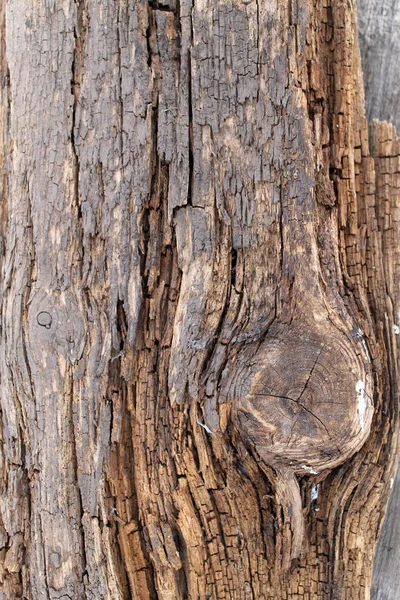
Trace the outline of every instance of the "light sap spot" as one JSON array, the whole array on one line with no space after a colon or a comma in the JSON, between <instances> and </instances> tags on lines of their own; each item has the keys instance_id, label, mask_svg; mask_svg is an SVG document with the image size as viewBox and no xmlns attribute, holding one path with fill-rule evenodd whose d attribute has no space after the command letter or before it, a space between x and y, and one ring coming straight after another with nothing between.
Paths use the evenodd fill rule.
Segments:
<instances>
[{"instance_id":1,"label":"light sap spot","mask_svg":"<svg viewBox=\"0 0 400 600\"><path fill-rule=\"evenodd\" d=\"M312 474L316 475L319 473L316 471L311 467L306 465L302 465L301 468L306 471Z\"/></svg>"},{"instance_id":2,"label":"light sap spot","mask_svg":"<svg viewBox=\"0 0 400 600\"><path fill-rule=\"evenodd\" d=\"M318 499L319 491L319 484L315 485L315 483L312 487L311 492L311 501L315 501Z\"/></svg>"},{"instance_id":3,"label":"light sap spot","mask_svg":"<svg viewBox=\"0 0 400 600\"><path fill-rule=\"evenodd\" d=\"M359 417L362 431L364 431L365 425L365 416L367 403L366 398L365 390L365 386L364 381L358 380L356 384L356 390L358 403L357 410Z\"/></svg>"},{"instance_id":4,"label":"light sap spot","mask_svg":"<svg viewBox=\"0 0 400 600\"><path fill-rule=\"evenodd\" d=\"M212 430L204 423L203 423L198 420L197 422L208 434L212 434Z\"/></svg>"}]
</instances>

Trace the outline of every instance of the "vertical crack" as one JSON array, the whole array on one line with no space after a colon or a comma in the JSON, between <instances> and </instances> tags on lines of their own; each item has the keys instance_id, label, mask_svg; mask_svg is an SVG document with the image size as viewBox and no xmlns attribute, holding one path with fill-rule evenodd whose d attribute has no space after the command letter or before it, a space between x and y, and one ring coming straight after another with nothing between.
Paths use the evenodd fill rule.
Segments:
<instances>
[{"instance_id":1,"label":"vertical crack","mask_svg":"<svg viewBox=\"0 0 400 600\"><path fill-rule=\"evenodd\" d=\"M83 69L85 42L87 31L87 17L86 0L74 0L76 7L76 18L74 26L74 48L71 66L71 93L72 97L70 138L73 161L73 168L74 186L73 201L76 212L76 226L79 237L78 247L84 252L82 220L82 212L79 187L80 181L80 161L77 140L77 110L80 97L83 75ZM84 511L81 491L78 478L78 459L76 443L76 435L74 419L74 373L71 365L68 375L70 379L69 387L65 391L66 395L69 400L69 418L70 436L69 441L72 463L74 482L76 493L76 511L81 549L82 567L82 585L85 590L85 575L88 576L88 562L86 551L85 535L83 521ZM79 282L82 282L82 273L80 273ZM82 261L78 261L82 270Z\"/></svg>"},{"instance_id":2,"label":"vertical crack","mask_svg":"<svg viewBox=\"0 0 400 600\"><path fill-rule=\"evenodd\" d=\"M188 108L189 130L189 171L188 200L187 198L188 205L193 205L194 172L194 131L193 108L193 95L192 90L193 86L192 75L192 51L194 38L193 19L193 3L190 9L190 28L191 34L187 60L188 60Z\"/></svg>"},{"instance_id":3,"label":"vertical crack","mask_svg":"<svg viewBox=\"0 0 400 600\"><path fill-rule=\"evenodd\" d=\"M124 152L124 109L123 102L122 81L122 77L121 38L121 30L120 32L121 24L120 8L118 5L117 10L117 24L116 28L117 40L117 57L118 79L118 91L120 118L120 142L121 146L120 150L122 158L122 168L123 170L125 165Z\"/></svg>"},{"instance_id":4,"label":"vertical crack","mask_svg":"<svg viewBox=\"0 0 400 600\"><path fill-rule=\"evenodd\" d=\"M300 395L297 399L296 401L299 403L307 388L315 368L318 362L318 360L322 352L322 348L321 348L318 353L318 354L310 371L306 381L303 389Z\"/></svg>"},{"instance_id":5,"label":"vertical crack","mask_svg":"<svg viewBox=\"0 0 400 600\"><path fill-rule=\"evenodd\" d=\"M260 46L260 0L256 0L256 10L257 32L257 75L259 76L261 71L261 67ZM259 88L258 86L257 93L257 100L258 102L259 92Z\"/></svg>"},{"instance_id":6,"label":"vertical crack","mask_svg":"<svg viewBox=\"0 0 400 600\"><path fill-rule=\"evenodd\" d=\"M82 218L81 207L79 197L80 163L76 137L77 125L77 109L79 101L82 83L85 42L88 26L88 20L86 6L86 0L75 0L76 7L76 22L74 28L74 49L71 67L71 94L73 98L71 112L71 124L70 137L74 163L74 198L77 211L77 216L80 222Z\"/></svg>"},{"instance_id":7,"label":"vertical crack","mask_svg":"<svg viewBox=\"0 0 400 600\"><path fill-rule=\"evenodd\" d=\"M85 534L84 530L83 519L84 514L82 496L78 480L78 460L76 442L78 436L75 427L73 406L75 393L74 386L74 375L71 364L68 375L70 380L69 385L66 390L66 396L69 400L69 421L70 435L69 442L71 450L71 459L76 492L76 496L77 516L80 520L77 522L81 544L82 570L82 584L85 589L85 574L88 575L88 571L87 567L88 563L86 552Z\"/></svg>"}]
</instances>

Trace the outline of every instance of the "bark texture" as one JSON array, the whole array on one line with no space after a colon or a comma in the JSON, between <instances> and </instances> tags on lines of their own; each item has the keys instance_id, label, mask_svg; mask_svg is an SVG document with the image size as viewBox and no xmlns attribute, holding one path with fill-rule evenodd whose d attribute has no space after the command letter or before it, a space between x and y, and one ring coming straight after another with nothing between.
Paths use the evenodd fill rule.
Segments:
<instances>
[{"instance_id":1,"label":"bark texture","mask_svg":"<svg viewBox=\"0 0 400 600\"><path fill-rule=\"evenodd\" d=\"M0 373L1 377L0 564L2 600L141 599L367 600L373 557L398 452L397 325L399 318L399 143L392 127L375 125L370 154L354 10L349 1L303 2L184 0L156 2L121 0L44 1L10 0L1 7L2 216Z\"/></svg>"}]
</instances>

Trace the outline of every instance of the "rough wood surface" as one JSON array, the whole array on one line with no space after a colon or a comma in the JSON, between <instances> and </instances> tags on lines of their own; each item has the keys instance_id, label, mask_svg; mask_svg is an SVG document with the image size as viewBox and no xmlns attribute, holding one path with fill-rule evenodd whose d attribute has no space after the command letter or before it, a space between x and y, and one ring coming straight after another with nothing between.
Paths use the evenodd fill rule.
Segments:
<instances>
[{"instance_id":1,"label":"rough wood surface","mask_svg":"<svg viewBox=\"0 0 400 600\"><path fill-rule=\"evenodd\" d=\"M367 113L369 117L387 121L400 127L400 104L399 73L400 45L399 37L400 1L386 2L371 0L358 0L359 32L360 47L364 77ZM393 482L393 494L382 529L374 564L372 595L372 600L397 600L400 592L400 531L398 527L400 505L396 500L400 493L400 470Z\"/></svg>"},{"instance_id":2,"label":"rough wood surface","mask_svg":"<svg viewBox=\"0 0 400 600\"><path fill-rule=\"evenodd\" d=\"M396 477L396 483L393 482L393 489L388 506L386 518L383 525L375 558L371 590L371 598L375 600L396 600L398 596L399 586L399 555L400 523L398 517L398 513L400 502L400 486L398 483L400 477L398 469Z\"/></svg>"},{"instance_id":3,"label":"rough wood surface","mask_svg":"<svg viewBox=\"0 0 400 600\"><path fill-rule=\"evenodd\" d=\"M146 1L120 0L43 1L9 0L1 4L1 276L1 327L0 600L138 599L368 600L374 552L398 452L397 329L399 294L397 218L398 141L393 131L376 124L370 155L353 6L348 1L300 2L185 0Z\"/></svg>"},{"instance_id":4,"label":"rough wood surface","mask_svg":"<svg viewBox=\"0 0 400 600\"><path fill-rule=\"evenodd\" d=\"M371 150L377 166L377 192L379 199L379 209L378 218L382 222L383 242L385 249L385 271L391 274L388 292L395 316L400 321L399 289L395 287L394 283L399 281L400 271L400 258L398 248L398 241L400 237L400 143L393 125L386 123L379 123L375 121L371 130L372 146ZM372 598L376 600L397 600L400 588L400 533L398 522L400 480L398 472L397 477L393 477L390 482L390 486L393 490L391 499L388 506L387 515L381 534L374 565L372 589ZM400 328L394 323L394 330L396 335L400 335Z\"/></svg>"},{"instance_id":5,"label":"rough wood surface","mask_svg":"<svg viewBox=\"0 0 400 600\"><path fill-rule=\"evenodd\" d=\"M400 0L357 0L359 20L359 35L364 77L367 114L369 120L375 118L393 123L399 132L400 128L400 91L398 83L399 77L400 37L398 33L400 25Z\"/></svg>"}]
</instances>

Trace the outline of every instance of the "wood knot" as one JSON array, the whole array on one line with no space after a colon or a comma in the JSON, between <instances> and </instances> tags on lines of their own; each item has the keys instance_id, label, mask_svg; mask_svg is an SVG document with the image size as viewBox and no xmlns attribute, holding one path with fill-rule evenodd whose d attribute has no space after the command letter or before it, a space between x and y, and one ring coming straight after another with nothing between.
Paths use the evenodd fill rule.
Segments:
<instances>
[{"instance_id":1,"label":"wood knot","mask_svg":"<svg viewBox=\"0 0 400 600\"><path fill-rule=\"evenodd\" d=\"M85 323L78 297L73 291L56 292L38 288L35 292L30 303L28 318L29 325L28 336L32 360L38 365L45 365L48 370L51 364L56 364L58 355L62 355L74 364L82 355L85 342ZM43 330L52 330L48 332Z\"/></svg>"},{"instance_id":2,"label":"wood knot","mask_svg":"<svg viewBox=\"0 0 400 600\"><path fill-rule=\"evenodd\" d=\"M303 510L297 476L314 476L324 469L336 467L358 451L369 435L373 412L372 397L373 393L371 368L365 355L364 340L345 333L333 326L329 319L321 316L318 322L294 321L289 325L275 323L270 329L266 338L251 358L246 348L236 361L235 374L226 384L226 398L231 407L231 418L245 442L257 452L265 468L272 467L275 499L284 516L282 530L284 551L283 562L284 568L289 568L291 559L298 557L301 552L304 528Z\"/></svg>"},{"instance_id":3,"label":"wood knot","mask_svg":"<svg viewBox=\"0 0 400 600\"><path fill-rule=\"evenodd\" d=\"M372 381L353 345L353 340L326 322L322 332L304 324L292 324L289 328L277 327L265 341L250 364L248 371L242 371L240 379L236 381L233 406L233 415L241 431L250 439L265 462L301 474L318 472L323 469L337 466L358 450L368 436L373 413L372 398Z\"/></svg>"}]
</instances>

